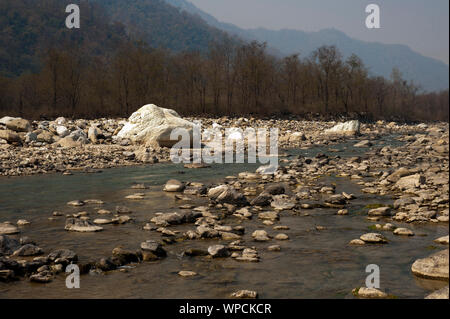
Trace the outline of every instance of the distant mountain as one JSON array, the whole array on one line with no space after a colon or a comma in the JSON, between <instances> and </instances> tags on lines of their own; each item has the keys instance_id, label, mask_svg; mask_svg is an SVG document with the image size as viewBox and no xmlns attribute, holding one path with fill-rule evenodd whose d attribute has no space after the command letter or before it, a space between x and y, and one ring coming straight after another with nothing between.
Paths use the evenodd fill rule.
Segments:
<instances>
[{"instance_id":1,"label":"distant mountain","mask_svg":"<svg viewBox=\"0 0 450 319\"><path fill-rule=\"evenodd\" d=\"M80 48L90 57L111 55L124 43L130 40L141 40L153 47L163 47L176 52L187 50L195 50L206 51L211 41L218 40L229 35L226 32L210 25L197 16L183 12L162 0L91 0L87 1L73 0L69 2L80 5L81 28L69 30L65 26L65 20L68 14L64 11L68 1L58 0L0 0L0 75L11 77L27 72L38 72L42 64L42 58L49 48L62 46Z\"/></svg>"},{"instance_id":2,"label":"distant mountain","mask_svg":"<svg viewBox=\"0 0 450 319\"><path fill-rule=\"evenodd\" d=\"M111 23L104 13L104 11L95 4L83 2L80 8L82 28L70 30L65 27L65 21L67 14L65 10L67 3L60 0L48 0L44 1L28 0L0 0L0 75L11 76L19 75L24 72L37 72L41 66L42 58L49 48L63 46L83 49L89 56L105 55L112 52L120 43L129 40L124 26L118 23Z\"/></svg>"},{"instance_id":3,"label":"distant mountain","mask_svg":"<svg viewBox=\"0 0 450 319\"><path fill-rule=\"evenodd\" d=\"M117 21L124 24L133 36L139 38L147 43L152 47L162 47L170 49L177 52L185 50L198 50L202 51L206 50L211 42L227 36L226 32L208 24L202 19L197 16L190 14L188 11L180 10L162 0L91 0L105 8L112 21Z\"/></svg>"},{"instance_id":4,"label":"distant mountain","mask_svg":"<svg viewBox=\"0 0 450 319\"><path fill-rule=\"evenodd\" d=\"M254 29L242 29L232 24L220 22L214 17L198 8L188 1L184 0L164 0L169 4L178 7L181 11L185 11L200 17L210 25L236 35L244 39L261 41L276 49L284 55L299 53L303 56L309 56L312 51L323 45L336 45L345 58L355 53L362 59L373 75L379 75L389 78L393 68L398 68L405 79L421 86L422 89L429 91L449 89L449 66L438 60L424 56L415 52L405 45L393 44L385 44L373 42L367 42L351 38L344 33L335 29L326 29L316 32L308 32L286 29L275 31L262 28Z\"/></svg>"}]
</instances>

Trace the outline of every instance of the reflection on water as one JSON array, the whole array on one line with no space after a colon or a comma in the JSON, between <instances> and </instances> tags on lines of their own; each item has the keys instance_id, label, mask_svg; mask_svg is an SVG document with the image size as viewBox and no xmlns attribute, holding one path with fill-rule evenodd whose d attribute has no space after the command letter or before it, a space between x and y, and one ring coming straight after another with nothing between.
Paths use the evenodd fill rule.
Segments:
<instances>
[{"instance_id":1,"label":"reflection on water","mask_svg":"<svg viewBox=\"0 0 450 319\"><path fill-rule=\"evenodd\" d=\"M362 213L368 203L392 203L391 199L361 193L358 186L347 179L327 177L327 182L336 182L336 192L354 193L358 197L349 208L350 216L338 216L335 209L316 209L308 211L309 217L286 212L281 213L281 221L275 225L287 225L291 229L282 231L290 236L290 241L261 243L251 241L251 233L257 229L265 229L269 234L276 235L277 231L255 219L241 223L247 229L244 238L247 246L255 246L261 258L259 263L238 262L230 258L221 260L211 260L200 257L179 257L186 248L206 248L221 241L215 240L186 241L165 246L169 256L162 261L138 264L126 273L116 271L101 275L82 275L80 289L66 289L63 273L49 284L35 284L23 279L12 283L0 283L0 298L224 298L237 289L257 290L262 298L351 298L351 289L365 284L365 267L369 264L378 264L381 270L381 287L389 293L404 298L422 298L432 289L437 288L436 283L414 278L410 271L412 261L429 255L435 238L448 234L448 227L440 225L406 225L417 234L411 238L396 237L390 232L383 233L391 242L382 246L351 247L347 245L349 241L368 231L368 226L372 225ZM154 166L118 168L106 170L98 174L75 174L71 176L53 175L7 178L0 178L0 221L26 219L30 221L32 225L22 227L20 236L28 236L47 252L57 248L68 248L77 252L81 261L95 260L110 255L113 248L120 245L133 250L138 249L140 243L148 239L160 239L159 233L145 231L141 228L157 212L176 211L180 204L173 195L161 191L163 185L170 177L185 181L196 181L208 184L230 175L257 168L257 164L214 165L210 168L195 170L184 169L181 165L160 164ZM86 210L93 219L99 216L95 213L99 208L113 210L116 205L126 205L132 209L133 222L125 225L105 225L103 232L87 234L64 231L64 216L52 221L48 220L54 210L67 214ZM66 201L92 198L104 200L104 205L89 205L79 208L67 207ZM354 155L365 150L356 150L351 147L352 142L332 147L343 151L334 154ZM144 191L147 199L138 201L124 200L125 196ZM151 189L135 191L129 188L133 182L147 183ZM180 270L193 270L199 275L192 278L184 278L177 275ZM323 148L307 151L295 151L291 153L313 156L315 152L326 152ZM281 246L281 252L269 252L267 247L276 243ZM180 231L192 229L194 225L184 225L174 228ZM203 205L208 202L205 198L194 199L194 204ZM241 222L233 218L227 218L226 223L235 224ZM321 231L315 230L318 225L326 227Z\"/></svg>"}]
</instances>

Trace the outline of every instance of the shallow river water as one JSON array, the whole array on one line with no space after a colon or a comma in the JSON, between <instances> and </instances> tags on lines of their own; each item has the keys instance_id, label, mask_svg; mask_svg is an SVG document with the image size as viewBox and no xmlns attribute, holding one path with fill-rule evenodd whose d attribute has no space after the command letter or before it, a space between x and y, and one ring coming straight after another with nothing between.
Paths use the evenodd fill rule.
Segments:
<instances>
[{"instance_id":1,"label":"shallow river water","mask_svg":"<svg viewBox=\"0 0 450 319\"><path fill-rule=\"evenodd\" d=\"M417 236L405 238L394 235L390 232L383 232L390 242L385 245L348 246L348 242L367 232L374 223L367 220L364 207L371 203L392 204L392 198L360 193L360 186L346 178L324 177L327 183L336 182L336 194L343 191L357 195L357 199L351 202L348 216L338 216L335 209L320 209L308 210L309 216L286 212L281 212L281 221L276 224L289 226L289 230L281 231L289 235L290 240L280 242L273 240L269 243L258 243L251 240L252 231L262 229L273 235L279 232L255 219L241 223L246 229L244 237L247 246L255 246L261 259L259 263L238 262L231 258L211 260L201 257L182 257L182 252L188 248L203 248L222 242L217 240L189 240L165 246L169 256L161 261L132 265L128 272L113 271L106 274L81 275L81 289L66 289L64 274L60 274L49 284L30 283L26 278L10 283L0 283L0 298L227 298L231 292L242 289L256 290L261 298L352 298L351 289L365 285L366 265L377 264L380 268L381 288L390 294L402 298L422 298L433 289L443 287L443 283L414 278L410 270L413 262L432 253L436 247L432 240L448 234L448 225L417 225L394 223L398 227L409 227ZM172 194L162 192L162 185L170 178L186 181L195 181L210 184L243 171L255 171L257 164L214 165L210 168L191 170L172 164L158 164L150 166L114 168L96 174L76 173L70 176L55 174L0 179L0 222L27 219L32 224L22 227L16 238L27 235L48 253L54 249L65 248L74 250L79 256L80 261L90 261L111 255L112 249L120 245L124 248L135 250L147 239L160 240L160 233L145 231L141 228L157 212L176 212L180 204ZM54 210L68 214L86 210L95 219L99 208L114 210L116 205L126 205L132 209L133 222L123 225L104 225L104 230L97 233L77 233L64 231L65 217L58 217L53 221L48 220ZM331 155L349 156L363 153L366 149L353 149L352 142L331 147ZM73 209L65 204L70 200L92 198L104 200L104 205L89 205ZM289 153L313 156L318 152L327 152L327 147L309 150L296 150ZM124 196L143 191L147 199L136 201L126 200ZM180 270L195 271L198 275L191 278L184 278L177 275ZM133 182L145 183L151 186L146 190L129 189ZM269 252L266 247L275 244L281 245L281 252ZM180 231L194 228L192 223L174 228ZM207 205L206 198L198 198L193 203ZM399 142L391 139L380 141L391 145ZM236 224L237 220L232 216L224 222ZM321 231L315 229L319 225L327 228Z\"/></svg>"}]
</instances>

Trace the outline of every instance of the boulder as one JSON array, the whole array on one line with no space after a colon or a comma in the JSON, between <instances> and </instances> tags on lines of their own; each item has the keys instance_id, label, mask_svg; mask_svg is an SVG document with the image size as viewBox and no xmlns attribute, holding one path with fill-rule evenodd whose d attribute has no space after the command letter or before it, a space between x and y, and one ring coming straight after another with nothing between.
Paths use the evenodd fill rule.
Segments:
<instances>
[{"instance_id":1,"label":"boulder","mask_svg":"<svg viewBox=\"0 0 450 319\"><path fill-rule=\"evenodd\" d=\"M82 146L82 143L75 141L71 136L67 136L65 137L60 139L56 144L64 148L69 148L78 147Z\"/></svg>"},{"instance_id":2,"label":"boulder","mask_svg":"<svg viewBox=\"0 0 450 319\"><path fill-rule=\"evenodd\" d=\"M382 244L387 243L387 239L383 236L381 234L375 233L368 233L366 234L365 234L360 237L360 240L364 241L366 243L378 244Z\"/></svg>"},{"instance_id":3,"label":"boulder","mask_svg":"<svg viewBox=\"0 0 450 319\"><path fill-rule=\"evenodd\" d=\"M54 139L53 134L51 132L47 131L43 131L37 135L37 141L40 142L44 142L49 144L53 143Z\"/></svg>"},{"instance_id":4,"label":"boulder","mask_svg":"<svg viewBox=\"0 0 450 319\"><path fill-rule=\"evenodd\" d=\"M56 127L56 131L57 135L61 137L62 138L63 138L69 135L70 133L70 131L64 126L60 125Z\"/></svg>"},{"instance_id":5,"label":"boulder","mask_svg":"<svg viewBox=\"0 0 450 319\"><path fill-rule=\"evenodd\" d=\"M445 287L440 289L432 293L425 297L425 299L444 299L448 300L449 298L449 286L447 286Z\"/></svg>"},{"instance_id":6,"label":"boulder","mask_svg":"<svg viewBox=\"0 0 450 319\"><path fill-rule=\"evenodd\" d=\"M16 118L7 116L0 119L0 124L3 124L9 129L16 132L27 132L31 130L31 126L29 121L21 118Z\"/></svg>"},{"instance_id":7,"label":"boulder","mask_svg":"<svg viewBox=\"0 0 450 319\"><path fill-rule=\"evenodd\" d=\"M6 222L2 223L0 223L0 235L7 235L16 234L20 232L18 228L14 225L10 223Z\"/></svg>"},{"instance_id":8,"label":"boulder","mask_svg":"<svg viewBox=\"0 0 450 319\"><path fill-rule=\"evenodd\" d=\"M9 255L13 253L16 249L20 247L20 242L17 240L10 237L6 235L0 235L0 256L5 255Z\"/></svg>"},{"instance_id":9,"label":"boulder","mask_svg":"<svg viewBox=\"0 0 450 319\"><path fill-rule=\"evenodd\" d=\"M327 134L348 135L355 135L359 134L360 130L360 122L356 120L352 120L344 123L340 123L329 129L324 131Z\"/></svg>"},{"instance_id":10,"label":"boulder","mask_svg":"<svg viewBox=\"0 0 450 319\"><path fill-rule=\"evenodd\" d=\"M441 280L449 280L449 249L446 249L433 254L428 257L421 259L416 260L413 264L411 269L413 273L417 276L425 278Z\"/></svg>"},{"instance_id":11,"label":"boulder","mask_svg":"<svg viewBox=\"0 0 450 319\"><path fill-rule=\"evenodd\" d=\"M229 249L222 245L213 245L208 248L208 254L214 258L219 258L228 257L230 254Z\"/></svg>"},{"instance_id":12,"label":"boulder","mask_svg":"<svg viewBox=\"0 0 450 319\"><path fill-rule=\"evenodd\" d=\"M0 130L0 139L4 139L5 140L9 143L21 143L21 139L19 135L13 131L11 130Z\"/></svg>"},{"instance_id":13,"label":"boulder","mask_svg":"<svg viewBox=\"0 0 450 319\"><path fill-rule=\"evenodd\" d=\"M94 225L90 222L88 220L84 220L78 219L70 218L66 220L65 230L79 232L95 232L103 230L103 228L99 226Z\"/></svg>"},{"instance_id":14,"label":"boulder","mask_svg":"<svg viewBox=\"0 0 450 319\"><path fill-rule=\"evenodd\" d=\"M391 214L391 208L389 207L380 207L378 208L370 209L368 213L368 216L390 216Z\"/></svg>"},{"instance_id":15,"label":"boulder","mask_svg":"<svg viewBox=\"0 0 450 319\"><path fill-rule=\"evenodd\" d=\"M183 119L173 110L159 107L153 104L149 104L142 107L131 115L127 122L117 135L120 138L126 138L137 144L144 144L149 146L158 145L162 147L171 147L179 140L171 140L170 136L173 130L180 128L188 130L190 137L192 137L192 133L193 123Z\"/></svg>"},{"instance_id":16,"label":"boulder","mask_svg":"<svg viewBox=\"0 0 450 319\"><path fill-rule=\"evenodd\" d=\"M248 202L244 195L235 191L233 188L227 185L221 185L216 187L212 188L208 191L208 196L211 200L216 201L220 203L224 203L231 204L238 206L244 206L248 204Z\"/></svg>"},{"instance_id":17,"label":"boulder","mask_svg":"<svg viewBox=\"0 0 450 319\"><path fill-rule=\"evenodd\" d=\"M421 185L425 184L425 178L423 175L417 174L413 174L415 175L406 176L401 178L396 182L395 186L401 190L404 190L418 187Z\"/></svg>"},{"instance_id":18,"label":"boulder","mask_svg":"<svg viewBox=\"0 0 450 319\"><path fill-rule=\"evenodd\" d=\"M177 180L172 179L168 181L167 181L165 185L163 190L167 192L182 192L185 188L185 184Z\"/></svg>"}]
</instances>

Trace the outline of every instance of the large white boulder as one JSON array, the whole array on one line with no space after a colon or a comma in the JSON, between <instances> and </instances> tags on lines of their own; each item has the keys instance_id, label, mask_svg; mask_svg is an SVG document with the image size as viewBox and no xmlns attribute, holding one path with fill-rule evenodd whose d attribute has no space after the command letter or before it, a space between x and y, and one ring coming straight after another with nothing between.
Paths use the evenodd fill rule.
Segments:
<instances>
[{"instance_id":1,"label":"large white boulder","mask_svg":"<svg viewBox=\"0 0 450 319\"><path fill-rule=\"evenodd\" d=\"M357 120L354 120L343 123L340 123L329 129L324 131L327 134L336 134L351 135L355 135L359 134L360 130L360 122Z\"/></svg>"},{"instance_id":2,"label":"large white boulder","mask_svg":"<svg viewBox=\"0 0 450 319\"><path fill-rule=\"evenodd\" d=\"M123 127L117 135L120 138L127 138L137 144L144 144L148 146L152 146L156 144L162 147L172 147L178 140L171 140L170 136L173 130L179 128L187 129L192 137L192 129L194 124L182 118L173 110L159 107L153 104L149 104L142 107L131 115Z\"/></svg>"}]
</instances>

